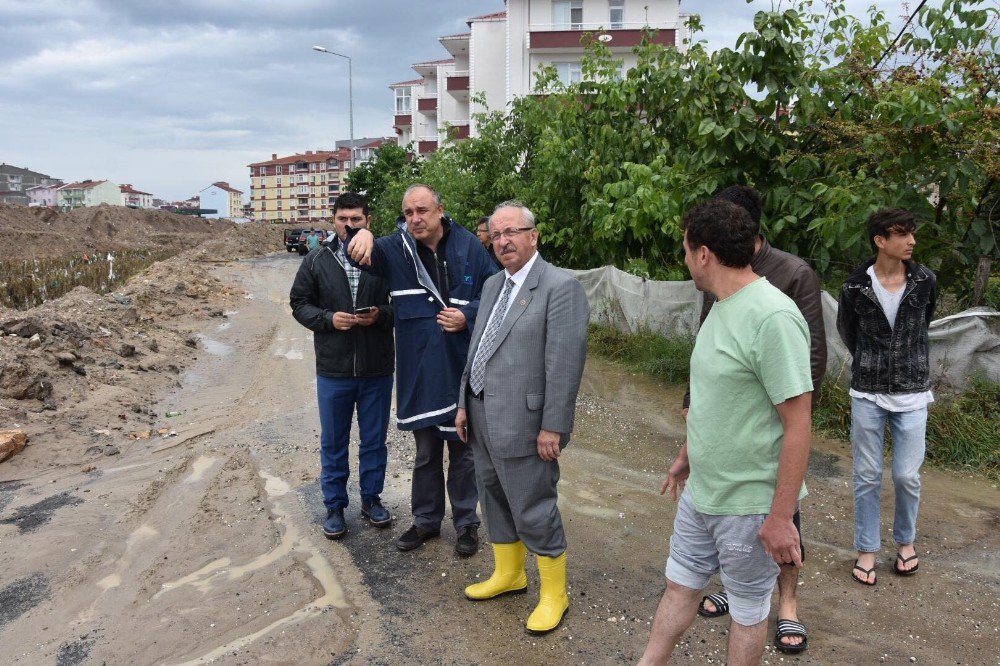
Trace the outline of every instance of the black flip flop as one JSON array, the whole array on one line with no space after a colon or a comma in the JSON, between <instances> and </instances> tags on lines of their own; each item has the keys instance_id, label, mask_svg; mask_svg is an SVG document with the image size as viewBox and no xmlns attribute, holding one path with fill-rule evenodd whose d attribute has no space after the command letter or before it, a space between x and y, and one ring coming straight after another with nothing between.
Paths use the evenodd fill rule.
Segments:
<instances>
[{"instance_id":1,"label":"black flip flop","mask_svg":"<svg viewBox=\"0 0 1000 666\"><path fill-rule=\"evenodd\" d=\"M725 592L720 592L703 597L698 609L698 614L707 618L712 618L721 617L729 613L728 599ZM711 612L705 609L704 605L705 601L710 601L715 605L716 610Z\"/></svg>"},{"instance_id":2,"label":"black flip flop","mask_svg":"<svg viewBox=\"0 0 1000 666\"><path fill-rule=\"evenodd\" d=\"M897 552L897 557L894 563L893 568L894 573L900 576L911 576L917 573L919 566L919 560L917 565L910 569L906 570L899 568L900 563L904 565L913 560L918 559L918 555L916 553L912 556L908 558L903 558L901 554Z\"/></svg>"},{"instance_id":3,"label":"black flip flop","mask_svg":"<svg viewBox=\"0 0 1000 666\"><path fill-rule=\"evenodd\" d=\"M869 569L866 569L860 566L858 559L856 561L852 571L852 577L858 582L866 586L876 586L877 580L870 582L858 576L854 571L859 571L866 575L869 575L875 571L875 566Z\"/></svg>"},{"instance_id":4,"label":"black flip flop","mask_svg":"<svg viewBox=\"0 0 1000 666\"><path fill-rule=\"evenodd\" d=\"M776 625L776 631L774 639L774 647L781 652L789 654L799 653L806 650L808 642L807 634L805 626L801 622L785 619L778 618ZM785 637L802 637L802 643L795 645L783 643L781 639Z\"/></svg>"}]
</instances>

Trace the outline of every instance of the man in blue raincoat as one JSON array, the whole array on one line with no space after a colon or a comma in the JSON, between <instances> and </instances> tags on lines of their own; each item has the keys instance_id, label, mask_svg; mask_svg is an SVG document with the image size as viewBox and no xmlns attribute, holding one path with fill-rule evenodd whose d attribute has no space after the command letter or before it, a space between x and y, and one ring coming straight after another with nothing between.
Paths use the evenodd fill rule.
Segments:
<instances>
[{"instance_id":1,"label":"man in blue raincoat","mask_svg":"<svg viewBox=\"0 0 1000 666\"><path fill-rule=\"evenodd\" d=\"M455 553L468 557L478 552L480 520L476 511L478 497L471 449L459 439L454 424L459 388L484 281L498 270L476 236L451 220L445 213L439 194L427 185L415 184L404 193L399 232L376 239L367 229L352 230L348 251L353 264L388 281L393 304L396 331L397 385L397 427L414 433L416 450L411 493L412 525L397 541L397 547L404 551L415 549L431 538L438 536L445 511L444 445L448 447L447 491L457 534Z\"/></svg>"}]
</instances>

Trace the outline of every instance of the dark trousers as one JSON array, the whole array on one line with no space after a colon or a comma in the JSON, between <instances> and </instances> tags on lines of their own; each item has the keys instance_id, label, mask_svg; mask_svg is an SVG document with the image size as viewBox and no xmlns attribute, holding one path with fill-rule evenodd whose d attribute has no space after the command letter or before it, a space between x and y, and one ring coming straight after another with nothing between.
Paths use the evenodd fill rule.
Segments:
<instances>
[{"instance_id":1,"label":"dark trousers","mask_svg":"<svg viewBox=\"0 0 1000 666\"><path fill-rule=\"evenodd\" d=\"M561 516L558 507L557 485L560 474L558 462L542 460L537 454L506 458L495 455L488 434L484 404L480 399L469 397L467 407L470 430L469 442L474 454L476 476L490 540L494 543L511 543L521 540L532 553L556 558L565 551L567 546Z\"/></svg>"},{"instance_id":2,"label":"dark trousers","mask_svg":"<svg viewBox=\"0 0 1000 666\"><path fill-rule=\"evenodd\" d=\"M441 439L435 426L414 431L416 454L412 479L411 502L414 525L426 529L439 529L445 514L445 479L443 467L444 446L447 442L449 459L447 481L447 492L452 506L452 519L457 531L468 525L478 525L480 521L476 511L478 500L473 455L468 446L460 441L449 441Z\"/></svg>"},{"instance_id":3,"label":"dark trousers","mask_svg":"<svg viewBox=\"0 0 1000 666\"><path fill-rule=\"evenodd\" d=\"M393 376L362 378L333 378L317 376L317 392L321 425L321 484L325 507L340 510L348 505L347 484L349 476L349 455L350 435L355 406L357 410L360 437L359 458L360 494L363 500L372 500L382 493L387 461L386 436L391 403Z\"/></svg>"}]
</instances>

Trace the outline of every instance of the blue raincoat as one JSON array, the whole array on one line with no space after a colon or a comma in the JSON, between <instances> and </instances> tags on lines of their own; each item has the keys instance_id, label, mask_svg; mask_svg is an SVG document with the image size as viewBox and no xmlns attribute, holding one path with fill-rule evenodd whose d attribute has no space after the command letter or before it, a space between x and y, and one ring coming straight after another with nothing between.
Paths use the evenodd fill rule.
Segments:
<instances>
[{"instance_id":1,"label":"blue raincoat","mask_svg":"<svg viewBox=\"0 0 1000 666\"><path fill-rule=\"evenodd\" d=\"M445 248L448 285L448 304L444 300L418 257L417 242L406 230L404 218L397 220L398 233L375 239L370 266L356 266L388 281L393 305L395 324L397 395L397 427L407 432L435 425L443 439L459 440L454 424L461 378L478 309L481 290L486 279L497 272L497 267L475 234L454 223L446 214L441 222L450 229ZM467 329L456 333L445 333L436 321L437 313L446 307L455 307L462 311L468 322ZM352 238L356 230L347 229Z\"/></svg>"}]
</instances>

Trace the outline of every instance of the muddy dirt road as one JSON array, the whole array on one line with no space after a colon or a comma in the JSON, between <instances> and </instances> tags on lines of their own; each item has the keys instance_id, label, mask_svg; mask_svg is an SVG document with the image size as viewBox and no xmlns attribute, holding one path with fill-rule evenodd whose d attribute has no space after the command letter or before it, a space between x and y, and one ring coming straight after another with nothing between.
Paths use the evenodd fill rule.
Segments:
<instances>
[{"instance_id":1,"label":"muddy dirt road","mask_svg":"<svg viewBox=\"0 0 1000 666\"><path fill-rule=\"evenodd\" d=\"M391 530L376 530L359 521L356 478L352 478L348 537L338 542L325 541L317 523L324 514L318 484L318 435L311 335L291 318L286 295L299 258L282 254L215 267L214 276L250 294L227 318L210 320L201 332L199 358L180 375L180 388L156 397L158 414L179 410L181 416L160 420L178 436L130 442L119 456L42 461L44 440L0 468L0 664L122 664L126 663L575 664L634 663L641 653L664 582L663 570L674 505L657 494L662 475L680 446L679 391L636 378L593 358L588 363L574 442L562 460L561 504L569 543L570 612L561 629L545 637L527 636L521 628L536 599L537 577L529 567L532 594L474 604L463 599L462 588L492 568L488 547L467 561L453 556L454 532L446 525L440 538L411 553L398 553L392 540L409 526L408 497L413 451L410 436L390 429L388 478L383 498L397 520ZM807 563L800 587L800 613L810 632L810 649L797 659L767 651L766 663L862 664L879 662L941 664L1000 663L1000 495L995 484L973 477L930 471L925 474L918 577L900 580L888 572L892 550L884 548L878 587L866 589L850 580L852 522L848 450L840 443L819 441L812 456L809 497L803 502ZM676 663L722 663L727 623L697 619L676 654Z\"/></svg>"}]
</instances>

